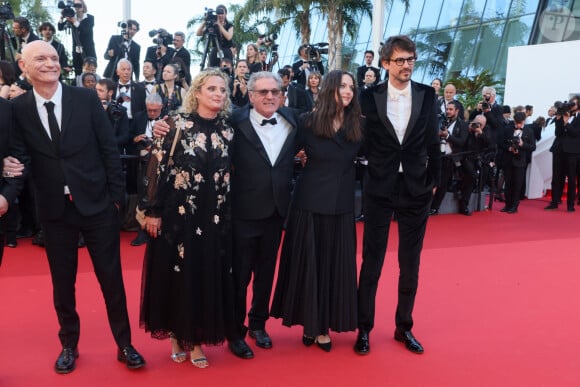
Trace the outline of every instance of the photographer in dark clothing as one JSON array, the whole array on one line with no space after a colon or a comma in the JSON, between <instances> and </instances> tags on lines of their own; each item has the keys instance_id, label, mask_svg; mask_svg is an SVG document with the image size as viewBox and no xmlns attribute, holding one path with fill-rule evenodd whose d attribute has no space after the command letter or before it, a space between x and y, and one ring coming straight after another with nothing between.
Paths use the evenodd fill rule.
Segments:
<instances>
[{"instance_id":1,"label":"photographer in dark clothing","mask_svg":"<svg viewBox=\"0 0 580 387\"><path fill-rule=\"evenodd\" d=\"M214 13L207 11L204 22L198 28L196 35L204 38L208 48L211 47L211 51L208 53L209 57L208 67L218 67L220 63L221 58L230 58L233 62L233 52L232 54L234 28L232 23L227 20L227 8L223 5L218 5Z\"/></svg>"},{"instance_id":2,"label":"photographer in dark clothing","mask_svg":"<svg viewBox=\"0 0 580 387\"><path fill-rule=\"evenodd\" d=\"M67 29L72 33L73 41L72 53L73 57L73 65L76 75L80 75L82 72L83 61L85 57L96 57L95 46L93 36L94 16L89 14L84 0L73 0L73 6L75 10L75 14L70 16L65 16L65 11L63 8L63 14L58 24L58 30L61 31Z\"/></svg>"},{"instance_id":3,"label":"photographer in dark clothing","mask_svg":"<svg viewBox=\"0 0 580 387\"><path fill-rule=\"evenodd\" d=\"M292 68L294 81L303 88L306 88L306 84L308 77L311 72L319 72L322 76L324 73L324 69L319 50L314 50L312 46L308 44L304 44L299 47L298 54L300 59L292 65Z\"/></svg>"},{"instance_id":4,"label":"photographer in dark clothing","mask_svg":"<svg viewBox=\"0 0 580 387\"><path fill-rule=\"evenodd\" d=\"M441 183L440 188L435 193L431 207L430 214L434 215L438 214L439 207L446 194L448 185L453 176L454 166L459 165L463 166L460 156L455 157L452 155L463 151L469 135L467 123L459 118L460 106L457 101L450 101L446 107L446 114L445 119L440 124L439 136L441 144L441 152L445 155L442 159L441 176ZM461 214L469 215L468 202L465 204L463 199L465 195L463 195L459 208ZM471 191L474 185L471 185Z\"/></svg>"},{"instance_id":5,"label":"photographer in dark clothing","mask_svg":"<svg viewBox=\"0 0 580 387\"><path fill-rule=\"evenodd\" d=\"M505 207L499 211L511 214L518 212L521 191L525 178L525 174L529 156L536 149L536 143L533 131L529 126L525 126L526 115L522 112L518 112L514 114L514 123L511 131L508 129L504 131L504 139L499 143L499 147L504 150L502 160L505 179Z\"/></svg>"},{"instance_id":6,"label":"photographer in dark clothing","mask_svg":"<svg viewBox=\"0 0 580 387\"><path fill-rule=\"evenodd\" d=\"M153 41L156 45L147 48L145 61L150 61L155 69L156 73L156 80L158 83L163 82L162 73L163 75L163 70L167 64L171 63L172 58L173 59L175 50L169 46L173 41L173 36L164 29L159 29L148 32L150 36L153 37Z\"/></svg>"},{"instance_id":7,"label":"photographer in dark clothing","mask_svg":"<svg viewBox=\"0 0 580 387\"><path fill-rule=\"evenodd\" d=\"M128 143L130 135L129 130L129 121L126 108L118 104L111 99L116 90L116 84L111 80L107 78L103 78L97 82L95 89L104 109L107 113L111 125L114 129L115 136L120 154L124 153L124 146Z\"/></svg>"},{"instance_id":8,"label":"photographer in dark clothing","mask_svg":"<svg viewBox=\"0 0 580 387\"><path fill-rule=\"evenodd\" d=\"M556 139L550 149L553 153L553 163L554 169L552 179L552 202L544 209L549 210L554 210L558 208L558 202L562 195L564 182L562 174L566 175L568 179L567 202L567 208L568 212L575 212L574 203L576 196L576 183L578 166L578 162L580 158L580 121L579 108L580 96L576 95L567 103L566 102L558 104L556 113L555 130Z\"/></svg>"},{"instance_id":9,"label":"photographer in dark clothing","mask_svg":"<svg viewBox=\"0 0 580 387\"><path fill-rule=\"evenodd\" d=\"M134 80L138 81L140 73L140 45L133 41L133 38L139 30L139 24L137 21L129 19L126 23L125 27L120 35L114 35L110 38L104 58L109 61L103 75L107 78L111 78L114 82L118 81L116 70L119 60L123 58L127 59L131 62L134 75L135 75Z\"/></svg>"}]
</instances>

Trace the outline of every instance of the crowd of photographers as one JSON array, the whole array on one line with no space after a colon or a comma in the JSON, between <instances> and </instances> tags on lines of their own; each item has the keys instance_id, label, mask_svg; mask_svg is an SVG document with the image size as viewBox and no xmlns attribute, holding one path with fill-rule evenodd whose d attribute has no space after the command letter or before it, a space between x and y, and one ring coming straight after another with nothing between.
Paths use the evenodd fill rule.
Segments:
<instances>
[{"instance_id":1,"label":"crowd of photographers","mask_svg":"<svg viewBox=\"0 0 580 387\"><path fill-rule=\"evenodd\" d=\"M111 36L103 55L108 62L101 77L97 72L97 62L93 35L94 17L89 14L84 0L68 0L57 3L62 12L57 30L65 30L72 34L71 62L67 56L67 49L54 38L56 27L47 21L37 27L38 37L26 17L13 17L13 36L10 48L2 47L2 51L11 54L0 65L0 79L8 88L0 91L4 97L13 98L32 88L20 72L17 62L23 47L32 40L42 39L53 45L59 55L63 77L75 74L71 82L77 86L95 89L114 128L120 152L124 160L129 208L123 223L126 230L138 229L132 210L137 201L139 178L155 120L179 110L191 80L191 56L184 46L186 35L182 32L170 33L162 28L148 32L153 44L147 48L144 62L140 64L141 46L133 40L140 29L139 23L132 19L117 23L121 34ZM516 213L525 189L525 171L544 128L549 125L555 125L556 140L552 149L554 159L553 200L546 209L556 209L561 199L565 180L574 181L579 173L580 143L580 120L575 120L578 98L551 108L547 120L541 117L532 122L533 106L512 108L497 104L495 88L485 87L482 91L482 100L468 117L457 98L455 85L435 79L432 84L439 97L441 151L443 155L442 186L433 199L431 215L438 214L447 192L451 192L456 200L460 214L471 215L473 208L472 194L488 187L492 194L490 199L506 203L501 212ZM196 32L204 44L201 67L218 67L230 77L231 100L234 106L241 107L249 103L247 84L252 73L276 70L283 83L281 105L305 112L312 110L324 75L322 55L329 53L325 43L300 45L297 54L299 59L291 64L279 64L277 34L264 35L242 49L233 43L233 24L228 20L226 7L220 4L215 10L207 9L203 20ZM33 243L43 245L42 234L34 217L32 190L26 189L19 201L20 213L15 209L8 215L7 246L16 247L16 237L36 236ZM357 69L356 77L359 90L372 87L381 81L381 70L373 65L375 52L368 50L364 56L364 64ZM574 212L575 190L568 188L567 209ZM146 233L139 232L132 245L141 245L147 242ZM364 159L359 162L359 169L364 170ZM81 236L78 245L84 245Z\"/></svg>"}]
</instances>

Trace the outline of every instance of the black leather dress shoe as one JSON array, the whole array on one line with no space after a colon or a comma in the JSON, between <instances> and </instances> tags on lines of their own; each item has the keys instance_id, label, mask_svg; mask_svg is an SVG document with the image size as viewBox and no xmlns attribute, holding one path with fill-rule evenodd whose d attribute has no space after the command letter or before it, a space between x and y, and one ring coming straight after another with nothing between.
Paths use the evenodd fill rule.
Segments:
<instances>
[{"instance_id":1,"label":"black leather dress shoe","mask_svg":"<svg viewBox=\"0 0 580 387\"><path fill-rule=\"evenodd\" d=\"M368 333L363 331L359 331L356 342L354 346L354 350L357 354L361 355L365 355L369 354L370 350L369 334Z\"/></svg>"},{"instance_id":2,"label":"black leather dress shoe","mask_svg":"<svg viewBox=\"0 0 580 387\"><path fill-rule=\"evenodd\" d=\"M144 232L138 232L138 234L130 243L131 246L140 246L147 243L149 240L149 239L148 235Z\"/></svg>"},{"instance_id":3,"label":"black leather dress shoe","mask_svg":"<svg viewBox=\"0 0 580 387\"><path fill-rule=\"evenodd\" d=\"M575 212L575 210L574 206L568 206L567 208L567 212Z\"/></svg>"},{"instance_id":4,"label":"black leather dress shoe","mask_svg":"<svg viewBox=\"0 0 580 387\"><path fill-rule=\"evenodd\" d=\"M432 215L437 215L439 214L438 209L432 208L431 210L430 208L429 215L434 216Z\"/></svg>"},{"instance_id":5,"label":"black leather dress shoe","mask_svg":"<svg viewBox=\"0 0 580 387\"><path fill-rule=\"evenodd\" d=\"M517 207L513 207L509 209L505 212L509 214L514 214L518 212L518 211Z\"/></svg>"},{"instance_id":6,"label":"black leather dress shoe","mask_svg":"<svg viewBox=\"0 0 580 387\"><path fill-rule=\"evenodd\" d=\"M554 210L558 209L558 204L556 203L550 203L549 205L544 208L544 210Z\"/></svg>"},{"instance_id":7,"label":"black leather dress shoe","mask_svg":"<svg viewBox=\"0 0 580 387\"><path fill-rule=\"evenodd\" d=\"M243 339L237 339L239 340L229 341L228 343L228 347L233 354L238 357L244 359L251 359L255 356L251 349Z\"/></svg>"},{"instance_id":8,"label":"black leather dress shoe","mask_svg":"<svg viewBox=\"0 0 580 387\"><path fill-rule=\"evenodd\" d=\"M256 340L256 345L261 348L268 349L272 348L272 343L271 339L268 334L265 330L250 330L249 332L249 336L254 339Z\"/></svg>"},{"instance_id":9,"label":"black leather dress shoe","mask_svg":"<svg viewBox=\"0 0 580 387\"><path fill-rule=\"evenodd\" d=\"M79 354L77 348L63 348L56 361L55 365L55 369L56 373L63 374L67 374L71 372L75 369L75 361L77 357L78 359Z\"/></svg>"},{"instance_id":10,"label":"black leather dress shoe","mask_svg":"<svg viewBox=\"0 0 580 387\"><path fill-rule=\"evenodd\" d=\"M132 369L137 369L143 367L146 363L143 357L137 352L133 346L130 345L125 347L118 349L117 360L126 364L127 368Z\"/></svg>"},{"instance_id":11,"label":"black leather dress shoe","mask_svg":"<svg viewBox=\"0 0 580 387\"><path fill-rule=\"evenodd\" d=\"M504 206L501 210L500 208L500 212L508 212L509 208L506 206Z\"/></svg>"},{"instance_id":12,"label":"black leather dress shoe","mask_svg":"<svg viewBox=\"0 0 580 387\"><path fill-rule=\"evenodd\" d=\"M395 340L404 343L407 349L412 352L419 354L421 354L424 352L424 348L422 346L410 331L396 330L394 336Z\"/></svg>"}]
</instances>

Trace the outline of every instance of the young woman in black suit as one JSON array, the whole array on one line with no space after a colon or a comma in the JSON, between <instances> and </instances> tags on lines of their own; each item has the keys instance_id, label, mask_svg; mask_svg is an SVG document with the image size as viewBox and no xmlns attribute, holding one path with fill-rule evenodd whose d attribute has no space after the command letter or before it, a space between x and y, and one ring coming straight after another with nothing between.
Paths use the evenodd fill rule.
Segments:
<instances>
[{"instance_id":1,"label":"young woman in black suit","mask_svg":"<svg viewBox=\"0 0 580 387\"><path fill-rule=\"evenodd\" d=\"M307 161L303 173L297 181L282 251L279 273L272 308L272 316L283 319L283 324L289 326L297 324L304 326L303 344L308 346L316 342L322 350L331 351L330 329L336 332L353 331L357 326L356 237L354 216L355 158L361 145L362 135L360 120L361 112L356 96L356 82L351 74L337 70L328 74L325 78L313 112L302 116L299 131L307 157Z\"/></svg>"}]
</instances>

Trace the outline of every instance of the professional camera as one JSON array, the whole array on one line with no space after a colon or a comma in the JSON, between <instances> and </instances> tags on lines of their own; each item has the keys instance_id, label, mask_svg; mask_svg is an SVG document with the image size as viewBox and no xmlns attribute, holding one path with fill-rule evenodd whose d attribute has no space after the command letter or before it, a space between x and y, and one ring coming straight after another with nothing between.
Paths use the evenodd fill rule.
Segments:
<instances>
[{"instance_id":1,"label":"professional camera","mask_svg":"<svg viewBox=\"0 0 580 387\"><path fill-rule=\"evenodd\" d=\"M278 56L278 51L279 45L277 44L273 44L271 48L271 54L273 58L277 58Z\"/></svg>"},{"instance_id":2,"label":"professional camera","mask_svg":"<svg viewBox=\"0 0 580 387\"><path fill-rule=\"evenodd\" d=\"M75 9L73 8L81 8L83 4L76 4L71 0L64 1L60 0L58 4L58 8L62 10L61 13L62 18L75 17L76 13Z\"/></svg>"},{"instance_id":3,"label":"professional camera","mask_svg":"<svg viewBox=\"0 0 580 387\"><path fill-rule=\"evenodd\" d=\"M449 121L448 118L444 112L442 112L438 115L439 123L439 130L442 131L446 131L449 125ZM440 137L440 149L441 153L445 153L446 147L446 142L447 144L446 138L442 137Z\"/></svg>"},{"instance_id":4,"label":"professional camera","mask_svg":"<svg viewBox=\"0 0 580 387\"><path fill-rule=\"evenodd\" d=\"M519 149L520 137L518 136L513 136L512 138L507 140L508 142L508 147L510 147L515 150L517 150Z\"/></svg>"},{"instance_id":5,"label":"professional camera","mask_svg":"<svg viewBox=\"0 0 580 387\"><path fill-rule=\"evenodd\" d=\"M162 45L167 47L173 43L173 35L168 32L164 29L160 28L160 29L150 31L149 34L150 37L153 37L153 43L158 45L158 46Z\"/></svg>"},{"instance_id":6,"label":"professional camera","mask_svg":"<svg viewBox=\"0 0 580 387\"><path fill-rule=\"evenodd\" d=\"M126 109L117 102L112 101L107 103L107 112L110 118L115 121L121 119L123 115L123 113ZM120 95L119 100L121 97ZM124 94L123 92L122 95Z\"/></svg>"},{"instance_id":7,"label":"professional camera","mask_svg":"<svg viewBox=\"0 0 580 387\"><path fill-rule=\"evenodd\" d=\"M481 104L482 110L486 110L490 109L490 107L489 102L482 101ZM486 97L486 101L489 101L488 97L487 99Z\"/></svg>"},{"instance_id":8,"label":"professional camera","mask_svg":"<svg viewBox=\"0 0 580 387\"><path fill-rule=\"evenodd\" d=\"M209 34L214 34L216 33L216 29L215 25L217 22L217 15L221 15L224 14L224 9L220 8L216 10L209 8L205 8L205 19L206 28L205 32Z\"/></svg>"},{"instance_id":9,"label":"professional camera","mask_svg":"<svg viewBox=\"0 0 580 387\"><path fill-rule=\"evenodd\" d=\"M0 4L0 20L4 21L12 19L15 17L10 3L6 1L1 1Z\"/></svg>"},{"instance_id":10,"label":"professional camera","mask_svg":"<svg viewBox=\"0 0 580 387\"><path fill-rule=\"evenodd\" d=\"M127 35L127 25L126 21L119 21L117 24L118 27L122 29L121 30L120 34L124 37L128 36Z\"/></svg>"},{"instance_id":11,"label":"professional camera","mask_svg":"<svg viewBox=\"0 0 580 387\"><path fill-rule=\"evenodd\" d=\"M556 109L556 115L561 116L569 112L571 109L575 104L567 101L562 102L560 101L556 101L555 103L554 101L554 106Z\"/></svg>"},{"instance_id":12,"label":"professional camera","mask_svg":"<svg viewBox=\"0 0 580 387\"><path fill-rule=\"evenodd\" d=\"M306 49L308 54L309 60L317 60L321 54L328 54L328 43L319 43L315 44L310 44L305 46Z\"/></svg>"},{"instance_id":13,"label":"professional camera","mask_svg":"<svg viewBox=\"0 0 580 387\"><path fill-rule=\"evenodd\" d=\"M141 149L146 149L150 147L153 143L153 139L149 138L150 137L146 137L141 140L137 142L137 146Z\"/></svg>"},{"instance_id":14,"label":"professional camera","mask_svg":"<svg viewBox=\"0 0 580 387\"><path fill-rule=\"evenodd\" d=\"M220 69L221 71L229 77L232 77L232 71L230 67L226 66L222 66Z\"/></svg>"},{"instance_id":15,"label":"professional camera","mask_svg":"<svg viewBox=\"0 0 580 387\"><path fill-rule=\"evenodd\" d=\"M259 38L263 39L264 43L274 43L278 36L276 33L272 33L270 34L260 35Z\"/></svg>"}]
</instances>

